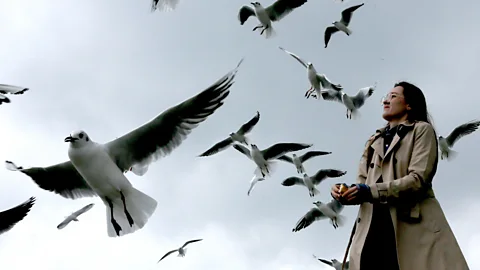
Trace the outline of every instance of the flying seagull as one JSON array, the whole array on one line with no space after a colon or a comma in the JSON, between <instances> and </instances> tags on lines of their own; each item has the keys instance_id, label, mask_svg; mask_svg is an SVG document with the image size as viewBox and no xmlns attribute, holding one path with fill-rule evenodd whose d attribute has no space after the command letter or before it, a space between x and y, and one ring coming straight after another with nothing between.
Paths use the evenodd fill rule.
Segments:
<instances>
[{"instance_id":1,"label":"flying seagull","mask_svg":"<svg viewBox=\"0 0 480 270\"><path fill-rule=\"evenodd\" d=\"M319 151L309 151L304 154L298 157L295 153L290 157L286 155L281 156L277 159L284 161L294 164L297 170L297 173L305 173L305 170L303 166L303 163L308 160L314 157L319 156L331 154L333 152Z\"/></svg>"},{"instance_id":2,"label":"flying seagull","mask_svg":"<svg viewBox=\"0 0 480 270\"><path fill-rule=\"evenodd\" d=\"M296 232L308 227L314 222L322 219L329 218L332 224L335 229L344 224L345 217L340 214L344 207L342 204L334 199L333 199L327 204L317 201L313 202L316 206L309 211L301 218L299 220L292 231Z\"/></svg>"},{"instance_id":3,"label":"flying seagull","mask_svg":"<svg viewBox=\"0 0 480 270\"><path fill-rule=\"evenodd\" d=\"M325 100L337 101L343 104L347 108L346 115L347 119L352 119L352 114L356 118L360 117L359 110L364 104L367 98L371 96L375 90L376 86L376 81L375 84L371 86L359 89L355 96L350 96L343 92L333 91L329 90L321 92L322 96Z\"/></svg>"},{"instance_id":4,"label":"flying seagull","mask_svg":"<svg viewBox=\"0 0 480 270\"><path fill-rule=\"evenodd\" d=\"M230 133L228 138L224 140L219 142L203 153L199 156L201 157L213 155L226 148L235 142L238 142L243 144L248 145L247 139L245 135L249 133L254 127L258 123L260 116L258 110L256 114L251 120L244 124L235 132Z\"/></svg>"},{"instance_id":5,"label":"flying seagull","mask_svg":"<svg viewBox=\"0 0 480 270\"><path fill-rule=\"evenodd\" d=\"M350 22L354 11L360 7L364 5L364 3L361 4L357 5L348 8L342 11L341 15L341 19L342 20L333 22L334 26L330 26L326 28L324 36L325 44L325 48L327 48L328 43L331 37L331 35L338 31L342 31L343 32L348 36L353 33L352 32L348 27Z\"/></svg>"},{"instance_id":6,"label":"flying seagull","mask_svg":"<svg viewBox=\"0 0 480 270\"><path fill-rule=\"evenodd\" d=\"M159 262L172 253L178 251L178 257L184 257L186 253L187 249L188 248L185 248L188 244L204 240L202 239L195 239L197 240L192 240L188 241L181 247L177 249L172 250L166 253L157 263Z\"/></svg>"},{"instance_id":7,"label":"flying seagull","mask_svg":"<svg viewBox=\"0 0 480 270\"><path fill-rule=\"evenodd\" d=\"M67 217L66 216L65 220L60 223L57 227L57 229L62 229L68 225L71 221L79 221L77 217L91 209L94 205L94 203L91 203L78 210Z\"/></svg>"},{"instance_id":8,"label":"flying seagull","mask_svg":"<svg viewBox=\"0 0 480 270\"><path fill-rule=\"evenodd\" d=\"M3 103L10 103L11 101L6 95L8 94L17 95L24 94L27 90L28 92L29 88L25 88L18 86L11 85L5 84L0 84L0 105Z\"/></svg>"},{"instance_id":9,"label":"flying seagull","mask_svg":"<svg viewBox=\"0 0 480 270\"><path fill-rule=\"evenodd\" d=\"M179 1L180 0L152 0L152 2L151 9L153 13L155 10L166 11L170 11L175 9Z\"/></svg>"},{"instance_id":10,"label":"flying seagull","mask_svg":"<svg viewBox=\"0 0 480 270\"><path fill-rule=\"evenodd\" d=\"M321 182L327 178L337 178L343 176L348 172L334 169L320 169L316 174L311 177L306 173L303 174L303 179L299 177L294 176L287 178L281 183L283 186L287 186L300 185L304 186L308 189L310 197L314 197L316 195L320 193L316 188Z\"/></svg>"},{"instance_id":11,"label":"flying seagull","mask_svg":"<svg viewBox=\"0 0 480 270\"><path fill-rule=\"evenodd\" d=\"M460 138L464 136L472 133L477 130L480 125L480 121L474 120L458 126L445 138L443 136L439 136L439 146L441 153L441 157L442 161L445 157L448 161L449 158L453 158L456 156L457 152L451 149L454 145Z\"/></svg>"},{"instance_id":12,"label":"flying seagull","mask_svg":"<svg viewBox=\"0 0 480 270\"><path fill-rule=\"evenodd\" d=\"M310 83L311 87L306 91L305 95L306 99L310 97L314 91L318 94L313 96L317 99L320 95L320 91L324 89L330 89L340 91L344 88L339 84L334 84L327 78L325 74L318 74L313 64L310 62L307 63L294 53L288 51L281 47L278 47L282 50L294 58L306 68L307 72L307 77Z\"/></svg>"},{"instance_id":13,"label":"flying seagull","mask_svg":"<svg viewBox=\"0 0 480 270\"><path fill-rule=\"evenodd\" d=\"M259 177L258 175L254 175L251 180L250 182L250 186L248 191L247 192L248 197L253 190L256 184L261 181L263 181L266 179L263 177Z\"/></svg>"},{"instance_id":14,"label":"flying seagull","mask_svg":"<svg viewBox=\"0 0 480 270\"><path fill-rule=\"evenodd\" d=\"M251 144L251 151L244 146L239 144L234 144L233 147L238 151L246 156L254 162L257 166L254 172L255 175L264 177L271 174L274 163L274 159L289 152L297 151L302 150L308 148L312 146L312 144L290 143L277 143L263 150L259 150L256 144Z\"/></svg>"},{"instance_id":15,"label":"flying seagull","mask_svg":"<svg viewBox=\"0 0 480 270\"><path fill-rule=\"evenodd\" d=\"M2 234L8 231L14 227L18 222L25 218L26 214L27 215L31 208L34 204L36 199L35 197L31 197L25 202L17 206L7 210L0 212L0 234Z\"/></svg>"},{"instance_id":16,"label":"flying seagull","mask_svg":"<svg viewBox=\"0 0 480 270\"><path fill-rule=\"evenodd\" d=\"M236 68L224 76L205 90L185 101L168 109L144 125L116 139L105 144L95 143L85 131L73 131L65 140L69 145L68 155L70 160L62 163L47 167L19 168L10 161L10 169L18 170L31 177L40 188L55 192L66 198L76 199L81 197L94 196L99 196L106 205L108 236L113 237L131 233L143 227L156 209L157 203L153 198L134 188L123 173L131 169L136 174L147 172L149 164L161 157L168 155L183 142L191 131L223 105L225 98L229 95L231 86L241 61Z\"/></svg>"},{"instance_id":17,"label":"flying seagull","mask_svg":"<svg viewBox=\"0 0 480 270\"><path fill-rule=\"evenodd\" d=\"M278 21L290 13L295 9L301 6L307 2L307 0L277 0L272 4L265 8L258 2L251 2L251 5L253 5L253 9L249 6L244 5L240 9L238 15L238 19L242 25L247 21L250 16L256 16L260 24L254 27L252 31L259 29L263 29L260 34L261 36L265 31L265 37L268 38L275 36L275 32L272 26L272 21Z\"/></svg>"},{"instance_id":18,"label":"flying seagull","mask_svg":"<svg viewBox=\"0 0 480 270\"><path fill-rule=\"evenodd\" d=\"M330 266L336 270L342 270L342 262L339 261L335 259L333 259L330 261L323 259L316 257L318 256L313 255L314 258ZM349 262L348 260L345 264L345 266L344 270L349 270Z\"/></svg>"}]
</instances>

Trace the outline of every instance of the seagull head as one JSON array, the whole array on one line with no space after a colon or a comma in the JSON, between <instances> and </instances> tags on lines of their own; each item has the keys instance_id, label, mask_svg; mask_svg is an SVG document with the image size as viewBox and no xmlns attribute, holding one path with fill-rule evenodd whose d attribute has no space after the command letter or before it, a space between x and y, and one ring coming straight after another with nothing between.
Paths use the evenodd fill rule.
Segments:
<instances>
[{"instance_id":1,"label":"seagull head","mask_svg":"<svg viewBox=\"0 0 480 270\"><path fill-rule=\"evenodd\" d=\"M232 132L228 135L231 137L233 137L235 134L236 133Z\"/></svg>"},{"instance_id":2,"label":"seagull head","mask_svg":"<svg viewBox=\"0 0 480 270\"><path fill-rule=\"evenodd\" d=\"M442 136L437 137L440 139L441 139L445 138Z\"/></svg>"},{"instance_id":3,"label":"seagull head","mask_svg":"<svg viewBox=\"0 0 480 270\"><path fill-rule=\"evenodd\" d=\"M303 175L304 178L307 178L308 176L307 172L306 174L305 172Z\"/></svg>"},{"instance_id":4,"label":"seagull head","mask_svg":"<svg viewBox=\"0 0 480 270\"><path fill-rule=\"evenodd\" d=\"M297 156L294 152L292 155L295 159Z\"/></svg>"},{"instance_id":5,"label":"seagull head","mask_svg":"<svg viewBox=\"0 0 480 270\"><path fill-rule=\"evenodd\" d=\"M316 201L312 203L318 207L322 205L322 202L318 201Z\"/></svg>"},{"instance_id":6,"label":"seagull head","mask_svg":"<svg viewBox=\"0 0 480 270\"><path fill-rule=\"evenodd\" d=\"M87 133L82 130L78 130L80 131L75 131L70 134L69 136L64 139L65 142L69 142L72 145L82 146L88 142L90 142L90 138L88 137Z\"/></svg>"},{"instance_id":7,"label":"seagull head","mask_svg":"<svg viewBox=\"0 0 480 270\"><path fill-rule=\"evenodd\" d=\"M253 144L251 144L251 148L254 149L258 149L257 145Z\"/></svg>"},{"instance_id":8,"label":"seagull head","mask_svg":"<svg viewBox=\"0 0 480 270\"><path fill-rule=\"evenodd\" d=\"M251 2L251 3L254 7L258 7L262 5L258 2Z\"/></svg>"}]
</instances>

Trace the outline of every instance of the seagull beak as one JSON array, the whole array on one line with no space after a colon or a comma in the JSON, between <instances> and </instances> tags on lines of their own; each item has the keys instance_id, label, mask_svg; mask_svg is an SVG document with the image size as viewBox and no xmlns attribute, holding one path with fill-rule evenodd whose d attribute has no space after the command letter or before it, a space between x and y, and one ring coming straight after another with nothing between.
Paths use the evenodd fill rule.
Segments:
<instances>
[{"instance_id":1,"label":"seagull beak","mask_svg":"<svg viewBox=\"0 0 480 270\"><path fill-rule=\"evenodd\" d=\"M64 141L65 142L73 142L77 140L77 139L70 136L69 136L65 138Z\"/></svg>"},{"instance_id":2,"label":"seagull beak","mask_svg":"<svg viewBox=\"0 0 480 270\"><path fill-rule=\"evenodd\" d=\"M255 5L255 3L251 2L252 5Z\"/></svg>"}]
</instances>

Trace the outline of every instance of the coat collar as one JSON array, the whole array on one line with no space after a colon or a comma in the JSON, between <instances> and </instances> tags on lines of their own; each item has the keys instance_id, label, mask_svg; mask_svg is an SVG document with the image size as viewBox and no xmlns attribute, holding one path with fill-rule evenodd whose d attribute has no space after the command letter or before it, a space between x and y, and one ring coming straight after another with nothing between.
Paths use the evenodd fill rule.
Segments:
<instances>
[{"instance_id":1,"label":"coat collar","mask_svg":"<svg viewBox=\"0 0 480 270\"><path fill-rule=\"evenodd\" d=\"M401 139L405 133L412 129L416 121L412 121L406 120L398 125L397 129L397 133L395 135L386 152L384 154L384 148L383 146L384 142L383 137L380 136L385 132L385 130L388 125L376 130L376 134L374 136L376 137L375 140L371 146L380 156L383 159L387 156Z\"/></svg>"}]
</instances>

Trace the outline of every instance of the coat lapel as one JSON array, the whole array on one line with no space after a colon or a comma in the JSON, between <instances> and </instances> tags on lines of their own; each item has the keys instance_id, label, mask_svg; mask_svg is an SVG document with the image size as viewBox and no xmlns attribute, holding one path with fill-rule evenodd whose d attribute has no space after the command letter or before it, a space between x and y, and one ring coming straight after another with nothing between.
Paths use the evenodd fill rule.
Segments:
<instances>
[{"instance_id":1,"label":"coat lapel","mask_svg":"<svg viewBox=\"0 0 480 270\"><path fill-rule=\"evenodd\" d=\"M399 125L397 131L393 139L384 155L384 159L389 155L387 154L391 153L394 148L404 136L409 131L413 128L414 124L414 122L413 122L406 121L400 124Z\"/></svg>"}]
</instances>

